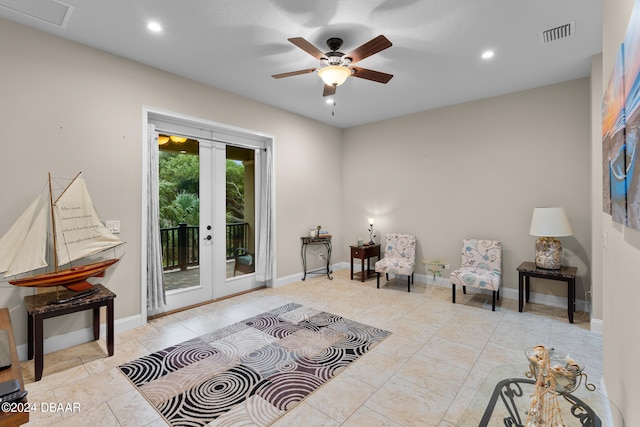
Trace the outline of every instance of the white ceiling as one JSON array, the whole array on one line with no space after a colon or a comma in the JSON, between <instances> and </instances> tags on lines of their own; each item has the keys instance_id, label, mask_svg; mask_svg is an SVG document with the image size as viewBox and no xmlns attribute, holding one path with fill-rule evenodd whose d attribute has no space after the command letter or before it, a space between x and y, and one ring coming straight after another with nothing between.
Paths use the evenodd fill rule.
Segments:
<instances>
[{"instance_id":1,"label":"white ceiling","mask_svg":"<svg viewBox=\"0 0 640 427\"><path fill-rule=\"evenodd\" d=\"M440 107L588 76L592 55L602 52L602 0L235 0L0 0L0 16L16 22L201 82L338 127L344 128ZM272 74L317 67L318 61L286 40L292 37L303 37L324 52L328 51L326 39L338 36L345 41L341 51L346 53L375 37L383 33L394 46L357 63L361 67L393 74L393 79L386 85L352 77L336 89L335 106L327 104L322 96L323 83L314 73L273 80ZM544 45L540 39L540 31L574 21L575 35ZM150 19L163 24L164 31L155 35L145 28ZM495 57L488 62L479 56L485 49L495 49Z\"/></svg>"}]
</instances>

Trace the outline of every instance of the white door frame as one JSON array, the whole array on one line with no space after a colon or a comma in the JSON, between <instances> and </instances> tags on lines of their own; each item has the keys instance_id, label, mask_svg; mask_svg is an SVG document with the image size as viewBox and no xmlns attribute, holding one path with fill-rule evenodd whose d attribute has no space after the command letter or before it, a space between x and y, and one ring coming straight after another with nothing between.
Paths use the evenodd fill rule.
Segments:
<instances>
[{"instance_id":1,"label":"white door frame","mask_svg":"<svg viewBox=\"0 0 640 427\"><path fill-rule=\"evenodd\" d=\"M147 177L149 152L148 154L148 125L152 121L169 123L173 129L180 129L182 134L196 138L201 138L235 144L239 144L256 149L270 147L273 154L272 158L275 159L275 138L262 132L241 128L152 107L143 107L142 122L142 161L141 234L141 310L142 324L146 324L148 315L147 308L147 217L146 213L148 185ZM272 186L271 190L272 198L271 202L273 211L274 225L274 263L272 267L273 278L277 277L276 273L275 254L275 180L272 180Z\"/></svg>"}]
</instances>

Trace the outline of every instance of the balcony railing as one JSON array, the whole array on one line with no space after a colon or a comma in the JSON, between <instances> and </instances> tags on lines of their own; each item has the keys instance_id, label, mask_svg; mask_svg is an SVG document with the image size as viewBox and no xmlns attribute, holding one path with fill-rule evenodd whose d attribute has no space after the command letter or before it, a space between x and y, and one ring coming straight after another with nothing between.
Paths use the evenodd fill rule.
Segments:
<instances>
[{"instance_id":1,"label":"balcony railing","mask_svg":"<svg viewBox=\"0 0 640 427\"><path fill-rule=\"evenodd\" d=\"M182 223L176 227L160 228L162 250L163 254L163 264L164 270L172 270L176 269L185 270L190 267L199 265L199 245L200 241L199 230L199 226ZM235 249L241 247L248 248L248 235L249 223L234 223L232 224L226 224L226 258L229 259L233 258Z\"/></svg>"}]
</instances>

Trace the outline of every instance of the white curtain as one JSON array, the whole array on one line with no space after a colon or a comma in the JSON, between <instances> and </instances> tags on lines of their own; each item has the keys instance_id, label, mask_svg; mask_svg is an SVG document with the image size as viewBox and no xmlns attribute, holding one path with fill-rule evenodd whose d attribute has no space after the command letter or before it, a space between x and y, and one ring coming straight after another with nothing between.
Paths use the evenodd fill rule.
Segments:
<instances>
[{"instance_id":1,"label":"white curtain","mask_svg":"<svg viewBox=\"0 0 640 427\"><path fill-rule=\"evenodd\" d=\"M274 258L273 225L272 186L273 174L272 147L261 150L260 157L260 210L258 219L259 231L257 245L256 268L256 280L266 286L273 287L273 270Z\"/></svg>"},{"instance_id":2,"label":"white curtain","mask_svg":"<svg viewBox=\"0 0 640 427\"><path fill-rule=\"evenodd\" d=\"M147 224L147 310L152 313L160 311L161 308L166 305L166 296L164 288L164 279L162 261L162 253L159 218L159 185L158 138L154 125L149 125L148 132L148 165Z\"/></svg>"}]
</instances>

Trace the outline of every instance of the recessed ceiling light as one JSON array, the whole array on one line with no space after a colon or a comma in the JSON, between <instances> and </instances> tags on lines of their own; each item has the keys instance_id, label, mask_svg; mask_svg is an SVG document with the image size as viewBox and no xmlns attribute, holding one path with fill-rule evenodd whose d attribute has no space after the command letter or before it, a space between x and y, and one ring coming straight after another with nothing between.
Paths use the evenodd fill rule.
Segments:
<instances>
[{"instance_id":1,"label":"recessed ceiling light","mask_svg":"<svg viewBox=\"0 0 640 427\"><path fill-rule=\"evenodd\" d=\"M155 32L161 32L162 30L162 28L160 24L156 22L149 22L147 25L147 27L150 31Z\"/></svg>"},{"instance_id":2,"label":"recessed ceiling light","mask_svg":"<svg viewBox=\"0 0 640 427\"><path fill-rule=\"evenodd\" d=\"M488 51L484 51L481 56L484 59L489 59L493 57L494 55L494 51L492 50L486 50Z\"/></svg>"}]
</instances>

